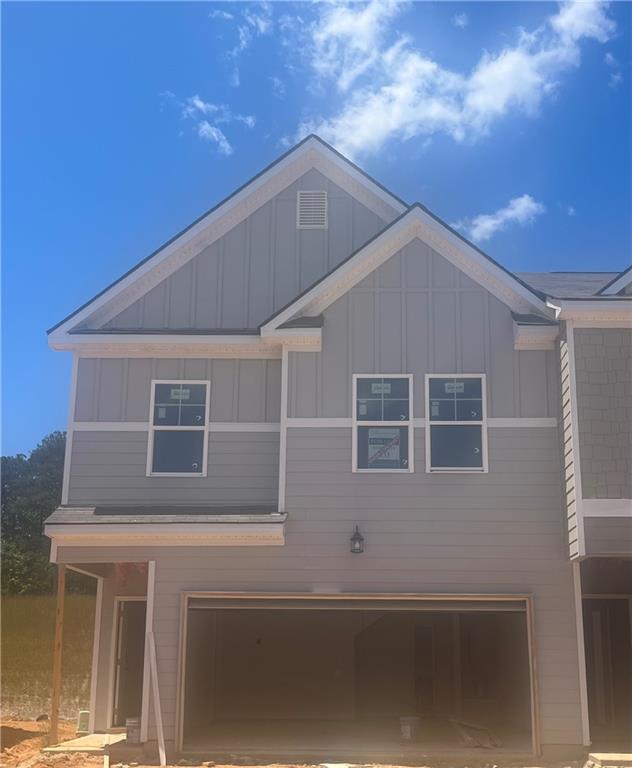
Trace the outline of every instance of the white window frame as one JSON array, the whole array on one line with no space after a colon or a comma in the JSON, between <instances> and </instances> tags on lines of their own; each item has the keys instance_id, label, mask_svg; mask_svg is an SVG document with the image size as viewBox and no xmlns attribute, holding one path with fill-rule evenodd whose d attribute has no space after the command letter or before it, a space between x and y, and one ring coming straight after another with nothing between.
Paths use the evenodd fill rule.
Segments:
<instances>
[{"instance_id":1,"label":"white window frame","mask_svg":"<svg viewBox=\"0 0 632 768\"><path fill-rule=\"evenodd\" d=\"M352 378L352 472L373 474L386 473L410 473L414 471L414 420L413 405L414 401L413 388L413 374L377 373L353 373ZM409 417L407 421L389 421L357 420L357 384L358 380L367 378L377 378L408 379ZM375 468L358 468L358 429L360 427L408 427L408 467L400 469Z\"/></svg>"},{"instance_id":2,"label":"white window frame","mask_svg":"<svg viewBox=\"0 0 632 768\"><path fill-rule=\"evenodd\" d=\"M481 474L489 472L488 457L487 406L486 373L434 373L425 375L424 397L425 423L425 457L426 473L451 473ZM430 399L429 392L431 380L437 378L477 379L481 379L482 420L439 421L430 419ZM452 467L433 468L431 464L431 426L481 426L482 468Z\"/></svg>"},{"instance_id":3,"label":"white window frame","mask_svg":"<svg viewBox=\"0 0 632 768\"><path fill-rule=\"evenodd\" d=\"M150 406L148 424L148 445L146 469L146 477L206 477L208 460L208 438L210 422L210 380L178 379L174 380L152 379L151 383ZM204 425L200 427L191 425L161 426L154 425L154 415L156 386L161 384L182 386L189 385L205 385L205 414ZM152 472L153 459L154 435L156 431L203 431L203 448L201 472Z\"/></svg>"}]
</instances>

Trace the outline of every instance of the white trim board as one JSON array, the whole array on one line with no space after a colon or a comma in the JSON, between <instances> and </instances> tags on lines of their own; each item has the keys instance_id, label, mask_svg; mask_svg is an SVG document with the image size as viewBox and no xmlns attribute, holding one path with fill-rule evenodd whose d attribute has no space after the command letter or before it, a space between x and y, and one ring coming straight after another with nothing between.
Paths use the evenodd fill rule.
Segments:
<instances>
[{"instance_id":1,"label":"white trim board","mask_svg":"<svg viewBox=\"0 0 632 768\"><path fill-rule=\"evenodd\" d=\"M589 499L583 498L583 511L584 517L632 517L632 499Z\"/></svg>"},{"instance_id":2,"label":"white trim board","mask_svg":"<svg viewBox=\"0 0 632 768\"><path fill-rule=\"evenodd\" d=\"M147 432L150 428L147 422L119 421L79 421L72 424L73 431L90 432L116 431L133 432ZM280 428L279 422L217 422L209 421L209 432L279 432Z\"/></svg>"},{"instance_id":3,"label":"white trim board","mask_svg":"<svg viewBox=\"0 0 632 768\"><path fill-rule=\"evenodd\" d=\"M496 428L552 428L557 426L557 417L487 417L487 427ZM333 418L321 417L310 418L294 417L287 417L287 428L352 428L352 417L337 417ZM414 428L426 428L428 419L415 417L412 421Z\"/></svg>"},{"instance_id":4,"label":"white trim board","mask_svg":"<svg viewBox=\"0 0 632 768\"><path fill-rule=\"evenodd\" d=\"M210 244L221 237L312 168L317 170L387 221L406 210L406 206L317 137L311 135L262 172L234 194L173 240L161 248L150 258L76 312L51 332L49 338L52 345L63 340L69 330L90 319L93 324L102 326L194 257Z\"/></svg>"},{"instance_id":5,"label":"white trim board","mask_svg":"<svg viewBox=\"0 0 632 768\"><path fill-rule=\"evenodd\" d=\"M85 525L77 524L55 524L45 526L45 535L51 538L59 546L77 546L96 547L119 546L256 546L284 545L285 517L277 521L258 523L228 522L178 523L98 523Z\"/></svg>"},{"instance_id":6,"label":"white trim board","mask_svg":"<svg viewBox=\"0 0 632 768\"><path fill-rule=\"evenodd\" d=\"M409 243L417 237L512 309L521 313L537 312L554 320L554 309L530 291L515 278L456 235L446 226L435 219L419 206L414 206L317 284L264 324L260 328L262 338L273 336L282 324L295 317L319 315L334 302Z\"/></svg>"},{"instance_id":7,"label":"white trim board","mask_svg":"<svg viewBox=\"0 0 632 768\"><path fill-rule=\"evenodd\" d=\"M136 432L148 432L148 422L104 421L82 421L71 424L73 432L105 432L109 431ZM281 422L210 422L209 424L209 433L217 432L228 433L277 433L281 431ZM495 428L551 428L557 426L557 417L488 417L488 427ZM349 428L353 425L351 417L288 417L285 424L289 428ZM414 428L425 428L427 423L425 418L413 418Z\"/></svg>"}]
</instances>

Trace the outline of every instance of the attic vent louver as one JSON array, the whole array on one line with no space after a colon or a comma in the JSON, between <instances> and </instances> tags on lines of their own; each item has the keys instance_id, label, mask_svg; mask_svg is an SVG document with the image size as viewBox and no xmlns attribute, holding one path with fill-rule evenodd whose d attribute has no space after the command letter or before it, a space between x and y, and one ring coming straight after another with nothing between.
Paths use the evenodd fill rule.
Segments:
<instances>
[{"instance_id":1,"label":"attic vent louver","mask_svg":"<svg viewBox=\"0 0 632 768\"><path fill-rule=\"evenodd\" d=\"M327 194L326 190L306 191L300 190L297 194L297 229L326 229L328 225L327 214Z\"/></svg>"}]
</instances>

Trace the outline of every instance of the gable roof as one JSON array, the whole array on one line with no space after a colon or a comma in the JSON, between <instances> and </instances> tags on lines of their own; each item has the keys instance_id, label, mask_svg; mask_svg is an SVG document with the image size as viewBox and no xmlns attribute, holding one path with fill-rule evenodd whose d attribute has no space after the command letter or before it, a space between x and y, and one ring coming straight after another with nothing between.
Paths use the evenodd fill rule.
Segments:
<instances>
[{"instance_id":1,"label":"gable roof","mask_svg":"<svg viewBox=\"0 0 632 768\"><path fill-rule=\"evenodd\" d=\"M415 203L402 214L336 267L313 284L285 306L269 317L260 327L262 336L272 336L296 316L317 315L416 237L422 240L475 281L482 285L513 310L522 314L539 313L545 317L552 316L552 311L546 304L546 295L535 289L494 260L419 203Z\"/></svg>"},{"instance_id":2,"label":"gable roof","mask_svg":"<svg viewBox=\"0 0 632 768\"><path fill-rule=\"evenodd\" d=\"M354 196L384 218L389 219L407 209L406 203L316 135L309 135L239 188L157 249L91 299L48 330L49 335L62 336L88 318L95 317L101 322L105 322L160 282L193 257L209 244L220 237L311 168L316 168L338 185L352 192Z\"/></svg>"},{"instance_id":3,"label":"gable roof","mask_svg":"<svg viewBox=\"0 0 632 768\"><path fill-rule=\"evenodd\" d=\"M632 283L632 264L629 267L616 275L598 291L598 295L615 295Z\"/></svg>"}]
</instances>

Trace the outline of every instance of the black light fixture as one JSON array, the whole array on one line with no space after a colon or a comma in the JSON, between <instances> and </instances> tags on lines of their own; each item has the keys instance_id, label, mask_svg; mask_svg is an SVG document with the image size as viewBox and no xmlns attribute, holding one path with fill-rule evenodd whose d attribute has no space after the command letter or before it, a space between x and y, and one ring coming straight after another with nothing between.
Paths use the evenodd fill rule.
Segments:
<instances>
[{"instance_id":1,"label":"black light fixture","mask_svg":"<svg viewBox=\"0 0 632 768\"><path fill-rule=\"evenodd\" d=\"M364 538L361 534L357 525L353 534L350 539L350 552L354 554L359 554L364 552Z\"/></svg>"}]
</instances>

